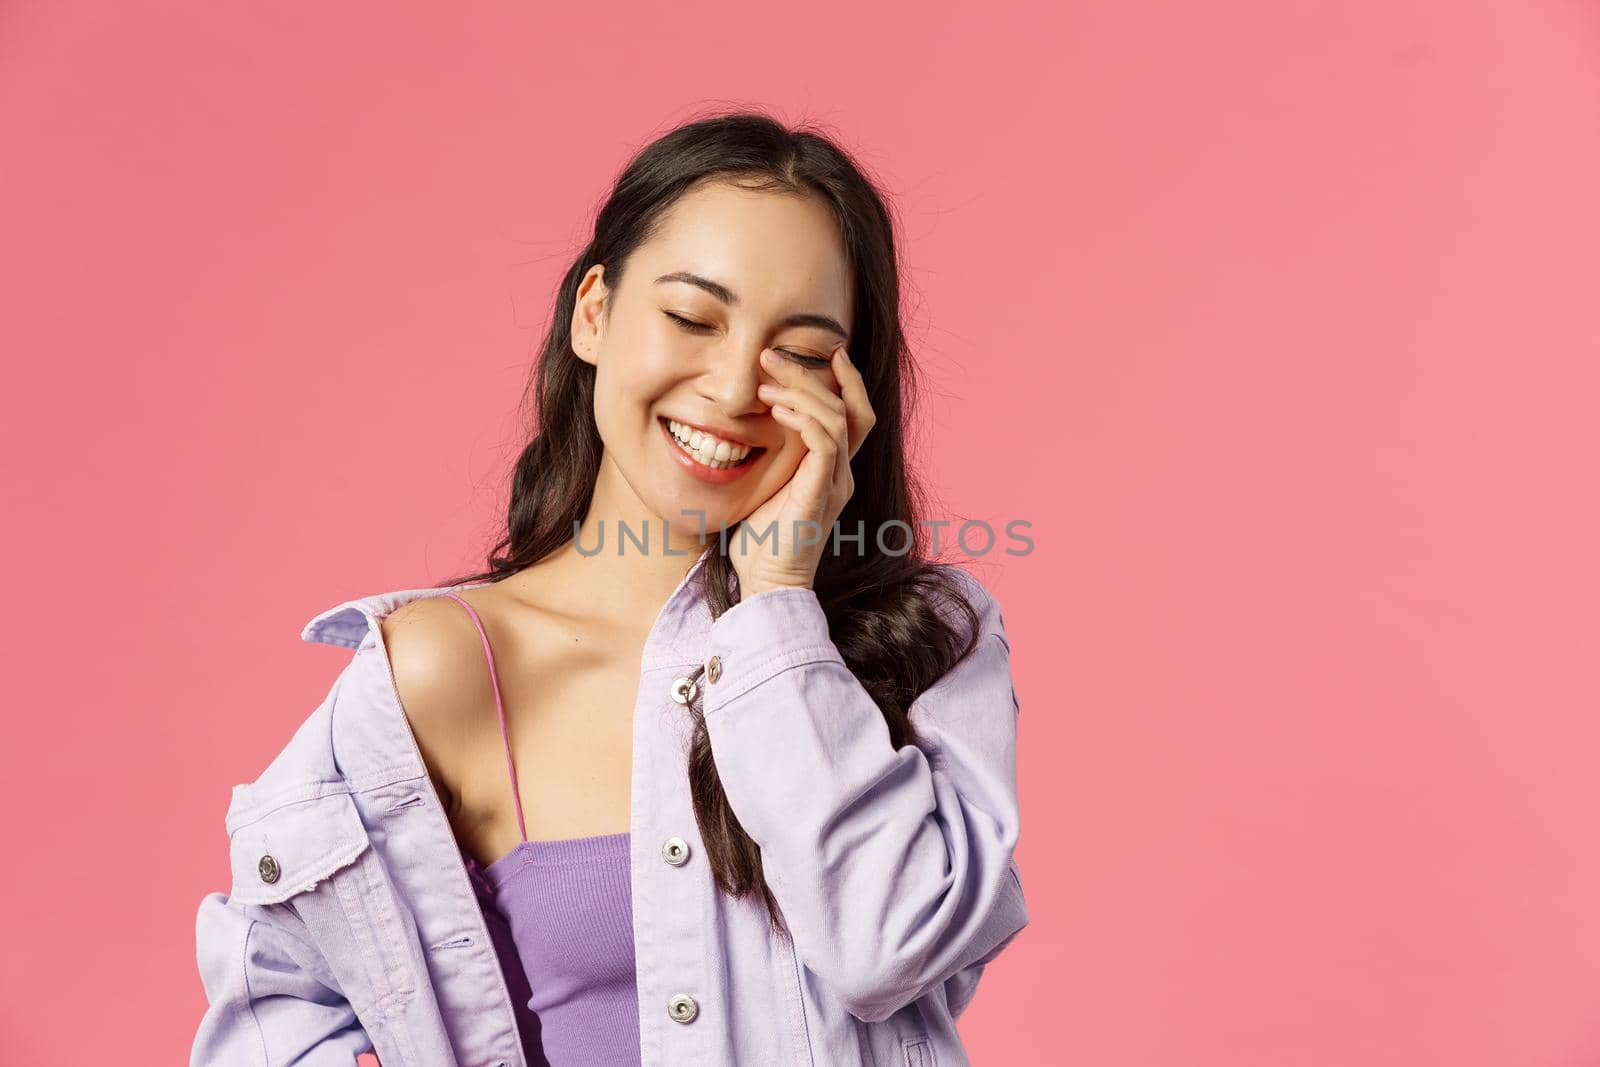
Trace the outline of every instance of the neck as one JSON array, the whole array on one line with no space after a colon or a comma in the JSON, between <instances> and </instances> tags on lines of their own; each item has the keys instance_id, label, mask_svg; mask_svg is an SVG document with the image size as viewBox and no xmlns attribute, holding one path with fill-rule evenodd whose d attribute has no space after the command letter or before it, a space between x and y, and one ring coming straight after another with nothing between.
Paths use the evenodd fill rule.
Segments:
<instances>
[{"instance_id":1,"label":"neck","mask_svg":"<svg viewBox=\"0 0 1600 1067\"><path fill-rule=\"evenodd\" d=\"M716 531L707 531L702 542L698 515L678 516L675 523L653 513L628 484L608 457L603 458L588 511L580 524L576 538L543 563L562 573L561 586L579 603L591 606L589 611L623 618L652 619L707 547L715 547Z\"/></svg>"}]
</instances>

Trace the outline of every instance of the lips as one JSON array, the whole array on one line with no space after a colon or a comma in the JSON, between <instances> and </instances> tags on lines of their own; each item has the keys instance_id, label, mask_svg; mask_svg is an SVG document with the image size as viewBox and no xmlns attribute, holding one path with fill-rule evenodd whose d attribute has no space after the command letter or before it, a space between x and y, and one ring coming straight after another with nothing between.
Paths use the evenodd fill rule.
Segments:
<instances>
[{"instance_id":1,"label":"lips","mask_svg":"<svg viewBox=\"0 0 1600 1067\"><path fill-rule=\"evenodd\" d=\"M703 430L691 424L663 417L661 421L669 434L688 456L705 466L715 469L735 468L746 462L764 449L760 446L744 443L722 434Z\"/></svg>"},{"instance_id":2,"label":"lips","mask_svg":"<svg viewBox=\"0 0 1600 1067\"><path fill-rule=\"evenodd\" d=\"M755 447L735 466L709 466L696 455L685 449L673 434L666 418L658 417L657 421L666 444L676 462L691 476L701 481L716 485L724 485L740 478L754 466L757 459L767 451L764 447Z\"/></svg>"}]
</instances>

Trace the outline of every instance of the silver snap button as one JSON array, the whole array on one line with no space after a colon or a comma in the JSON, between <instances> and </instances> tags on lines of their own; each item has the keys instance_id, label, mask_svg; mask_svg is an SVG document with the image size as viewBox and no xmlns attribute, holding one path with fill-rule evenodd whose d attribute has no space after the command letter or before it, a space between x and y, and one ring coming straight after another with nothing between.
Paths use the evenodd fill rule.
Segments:
<instances>
[{"instance_id":1,"label":"silver snap button","mask_svg":"<svg viewBox=\"0 0 1600 1067\"><path fill-rule=\"evenodd\" d=\"M269 854L261 857L258 864L258 872L262 881L269 884L275 883L280 877L280 867L276 859Z\"/></svg>"},{"instance_id":2,"label":"silver snap button","mask_svg":"<svg viewBox=\"0 0 1600 1067\"><path fill-rule=\"evenodd\" d=\"M712 655L707 664L706 675L709 682L714 684L719 680L722 670L719 656Z\"/></svg>"},{"instance_id":3,"label":"silver snap button","mask_svg":"<svg viewBox=\"0 0 1600 1067\"><path fill-rule=\"evenodd\" d=\"M694 697L697 690L696 684L691 678L684 676L676 679L673 683L671 689L672 700L680 704L688 704Z\"/></svg>"},{"instance_id":4,"label":"silver snap button","mask_svg":"<svg viewBox=\"0 0 1600 1067\"><path fill-rule=\"evenodd\" d=\"M689 854L689 847L686 841L679 837L674 836L668 838L662 846L662 855L666 862L674 866L680 866L687 861Z\"/></svg>"},{"instance_id":5,"label":"silver snap button","mask_svg":"<svg viewBox=\"0 0 1600 1067\"><path fill-rule=\"evenodd\" d=\"M698 1006L695 1000L689 995L680 993L671 998L668 1005L669 1016L675 1021L682 1023L687 1023L693 1020L698 1014Z\"/></svg>"}]
</instances>

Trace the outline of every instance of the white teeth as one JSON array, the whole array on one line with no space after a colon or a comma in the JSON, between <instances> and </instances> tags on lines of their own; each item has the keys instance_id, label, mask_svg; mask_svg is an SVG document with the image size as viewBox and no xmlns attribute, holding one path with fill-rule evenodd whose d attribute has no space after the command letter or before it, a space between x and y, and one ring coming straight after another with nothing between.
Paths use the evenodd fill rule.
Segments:
<instances>
[{"instance_id":1,"label":"white teeth","mask_svg":"<svg viewBox=\"0 0 1600 1067\"><path fill-rule=\"evenodd\" d=\"M734 444L670 419L667 423L674 437L692 457L702 464L713 469L723 469L734 466L747 457L751 450L749 446Z\"/></svg>"}]
</instances>

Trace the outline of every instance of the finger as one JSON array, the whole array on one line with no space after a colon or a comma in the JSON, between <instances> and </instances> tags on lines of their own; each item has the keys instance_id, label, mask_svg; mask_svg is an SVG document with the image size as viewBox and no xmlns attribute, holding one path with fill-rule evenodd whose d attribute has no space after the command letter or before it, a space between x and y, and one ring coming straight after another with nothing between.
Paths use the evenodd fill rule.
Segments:
<instances>
[{"instance_id":1,"label":"finger","mask_svg":"<svg viewBox=\"0 0 1600 1067\"><path fill-rule=\"evenodd\" d=\"M812 415L818 419L840 443L841 447L848 447L848 411L843 398L821 383L817 376L796 365L787 363L774 349L763 349L762 362L770 367L774 376L779 378L779 384L759 383L757 391L758 397L769 405L780 403Z\"/></svg>"},{"instance_id":2,"label":"finger","mask_svg":"<svg viewBox=\"0 0 1600 1067\"><path fill-rule=\"evenodd\" d=\"M834 351L832 367L835 379L839 382L846 411L849 455L853 459L867 434L875 424L876 420L863 377L850 360L846 347L842 345Z\"/></svg>"},{"instance_id":3,"label":"finger","mask_svg":"<svg viewBox=\"0 0 1600 1067\"><path fill-rule=\"evenodd\" d=\"M757 389L758 397L769 404L783 403L828 415L844 425L848 424L847 407L842 397L823 386L814 378L808 376L804 381L790 385L784 385L762 382Z\"/></svg>"},{"instance_id":4,"label":"finger","mask_svg":"<svg viewBox=\"0 0 1600 1067\"><path fill-rule=\"evenodd\" d=\"M833 440L842 452L848 449L848 424L842 399L831 392L819 393L797 387L773 387L764 385L758 391L758 396L770 403L781 404L816 420Z\"/></svg>"},{"instance_id":5,"label":"finger","mask_svg":"<svg viewBox=\"0 0 1600 1067\"><path fill-rule=\"evenodd\" d=\"M772 409L774 417L782 424L798 431L807 449L807 454L800 465L804 469L809 464L821 481L831 489L832 483L838 478L839 458L842 453L839 443L814 416L780 404Z\"/></svg>"}]
</instances>

